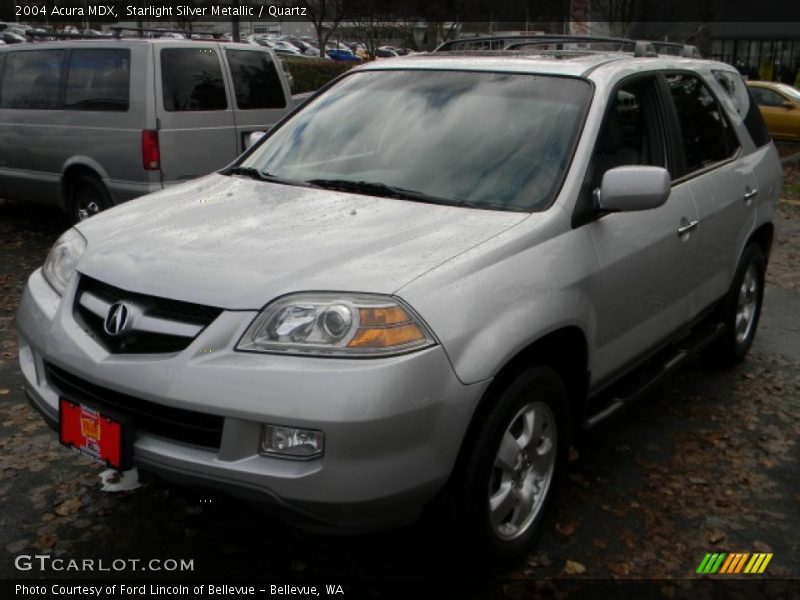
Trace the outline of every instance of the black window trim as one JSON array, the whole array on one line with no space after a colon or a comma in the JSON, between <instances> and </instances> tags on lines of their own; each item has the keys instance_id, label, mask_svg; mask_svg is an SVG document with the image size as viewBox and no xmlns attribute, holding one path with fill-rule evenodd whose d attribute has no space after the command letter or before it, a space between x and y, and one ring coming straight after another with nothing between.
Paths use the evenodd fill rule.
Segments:
<instances>
[{"instance_id":1,"label":"black window trim","mask_svg":"<svg viewBox=\"0 0 800 600\"><path fill-rule=\"evenodd\" d=\"M669 75L687 75L697 78L708 90L712 97L720 108L723 118L732 132L737 143L737 148L729 157L690 172L685 173L672 181L672 186L678 185L722 167L739 159L743 151L742 142L736 129L733 125L724 103L719 98L707 80L698 72L685 69L663 69L658 72L663 76L665 85L669 86L665 79ZM676 105L667 87L666 91L668 95L667 102L668 111L671 115L672 125L670 129L674 130L677 144L675 150L680 158L681 165L686 169L683 137Z\"/></svg>"}]
</instances>

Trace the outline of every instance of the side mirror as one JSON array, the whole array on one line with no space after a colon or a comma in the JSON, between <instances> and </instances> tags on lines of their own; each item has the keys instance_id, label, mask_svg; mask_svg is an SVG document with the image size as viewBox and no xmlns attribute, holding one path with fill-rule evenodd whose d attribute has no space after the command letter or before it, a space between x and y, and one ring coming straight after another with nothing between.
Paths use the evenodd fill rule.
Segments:
<instances>
[{"instance_id":1,"label":"side mirror","mask_svg":"<svg viewBox=\"0 0 800 600\"><path fill-rule=\"evenodd\" d=\"M597 207L604 211L637 211L657 208L665 203L670 194L671 188L670 174L663 167L643 166L623 166L611 169L604 174L600 188L595 191Z\"/></svg>"},{"instance_id":2,"label":"side mirror","mask_svg":"<svg viewBox=\"0 0 800 600\"><path fill-rule=\"evenodd\" d=\"M781 106L786 109L794 109L797 107L792 102L788 101L784 101Z\"/></svg>"},{"instance_id":3,"label":"side mirror","mask_svg":"<svg viewBox=\"0 0 800 600\"><path fill-rule=\"evenodd\" d=\"M255 144L263 137L267 134L263 131L255 131L251 132L247 138L246 148L250 148Z\"/></svg>"}]
</instances>

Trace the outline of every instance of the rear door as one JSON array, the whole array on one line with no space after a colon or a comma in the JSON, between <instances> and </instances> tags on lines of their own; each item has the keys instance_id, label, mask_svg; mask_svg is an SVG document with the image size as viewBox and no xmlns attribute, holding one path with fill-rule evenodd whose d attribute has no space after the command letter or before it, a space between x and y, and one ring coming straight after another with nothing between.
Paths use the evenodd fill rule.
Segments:
<instances>
[{"instance_id":1,"label":"rear door","mask_svg":"<svg viewBox=\"0 0 800 600\"><path fill-rule=\"evenodd\" d=\"M745 153L725 110L706 82L697 73L678 72L665 74L680 140L679 146L680 164L677 181L688 185L698 216L696 235L697 253L691 276L698 309L702 310L721 298L728 290L732 278L731 269L755 221L755 198L757 192L752 162Z\"/></svg>"},{"instance_id":2,"label":"rear door","mask_svg":"<svg viewBox=\"0 0 800 600\"><path fill-rule=\"evenodd\" d=\"M289 109L288 99L290 92L284 78L281 74L282 66L273 53L267 49L254 46L239 45L234 47L228 46L223 47L224 57L229 70L233 91L235 111L234 116L237 135L237 151L242 152L246 149L248 136L255 131L268 131L284 116Z\"/></svg>"},{"instance_id":3,"label":"rear door","mask_svg":"<svg viewBox=\"0 0 800 600\"><path fill-rule=\"evenodd\" d=\"M156 44L156 102L159 127L160 161L164 183L187 180L215 171L232 161L238 153L234 118L233 99L225 83L223 59L219 44L197 42Z\"/></svg>"}]
</instances>

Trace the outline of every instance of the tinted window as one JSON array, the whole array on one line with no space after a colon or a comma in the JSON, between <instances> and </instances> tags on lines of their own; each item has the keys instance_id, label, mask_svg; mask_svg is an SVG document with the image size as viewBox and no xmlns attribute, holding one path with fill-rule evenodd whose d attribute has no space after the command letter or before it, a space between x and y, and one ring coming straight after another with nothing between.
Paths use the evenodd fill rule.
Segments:
<instances>
[{"instance_id":1,"label":"tinted window","mask_svg":"<svg viewBox=\"0 0 800 600\"><path fill-rule=\"evenodd\" d=\"M770 106L774 107L781 106L786 100L779 94L773 91L763 88L755 87L751 87L752 94L759 106Z\"/></svg>"},{"instance_id":2,"label":"tinted window","mask_svg":"<svg viewBox=\"0 0 800 600\"><path fill-rule=\"evenodd\" d=\"M304 181L316 180L370 183L374 195L396 197L412 191L434 198L430 201L456 205L462 204L489 209L530 211L547 209L557 192L572 157L574 143L581 128L592 91L587 81L563 77L475 72L434 72L421 70L360 72L349 76L305 106L258 147L243 163L282 178ZM389 186L399 191L393 195L381 186Z\"/></svg>"},{"instance_id":3,"label":"tinted window","mask_svg":"<svg viewBox=\"0 0 800 600\"><path fill-rule=\"evenodd\" d=\"M70 60L65 105L66 109L105 111L127 111L129 104L130 65L130 51L122 49L88 49L86 50L73 50Z\"/></svg>"},{"instance_id":4,"label":"tinted window","mask_svg":"<svg viewBox=\"0 0 800 600\"><path fill-rule=\"evenodd\" d=\"M669 75L667 79L677 112L683 143L686 174L728 158L735 152L738 146L735 134L723 113L722 109L705 84L693 75Z\"/></svg>"},{"instance_id":5,"label":"tinted window","mask_svg":"<svg viewBox=\"0 0 800 600\"><path fill-rule=\"evenodd\" d=\"M23 109L57 109L64 50L43 50L41 51L21 51L8 53L0 89L0 107Z\"/></svg>"},{"instance_id":6,"label":"tinted window","mask_svg":"<svg viewBox=\"0 0 800 600\"><path fill-rule=\"evenodd\" d=\"M227 50L227 55L233 79L237 105L238 109L251 109L284 108L286 104L281 81L275 67L268 54L262 51Z\"/></svg>"},{"instance_id":7,"label":"tinted window","mask_svg":"<svg viewBox=\"0 0 800 600\"><path fill-rule=\"evenodd\" d=\"M213 48L194 48L167 49L161 50L161 62L163 97L164 106L167 111L198 111L223 110L228 107L218 54Z\"/></svg>"}]
</instances>

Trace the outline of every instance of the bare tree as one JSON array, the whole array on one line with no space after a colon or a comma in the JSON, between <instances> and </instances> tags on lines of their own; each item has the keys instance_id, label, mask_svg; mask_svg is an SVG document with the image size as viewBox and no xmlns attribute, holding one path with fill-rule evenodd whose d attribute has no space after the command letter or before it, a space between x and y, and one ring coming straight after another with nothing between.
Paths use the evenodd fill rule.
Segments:
<instances>
[{"instance_id":1,"label":"bare tree","mask_svg":"<svg viewBox=\"0 0 800 600\"><path fill-rule=\"evenodd\" d=\"M331 36L338 27L345 15L345 10L346 0L300 0L297 4L306 9L306 15L308 20L312 22L316 32L319 47L320 57L324 57L327 43Z\"/></svg>"}]
</instances>

